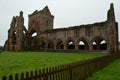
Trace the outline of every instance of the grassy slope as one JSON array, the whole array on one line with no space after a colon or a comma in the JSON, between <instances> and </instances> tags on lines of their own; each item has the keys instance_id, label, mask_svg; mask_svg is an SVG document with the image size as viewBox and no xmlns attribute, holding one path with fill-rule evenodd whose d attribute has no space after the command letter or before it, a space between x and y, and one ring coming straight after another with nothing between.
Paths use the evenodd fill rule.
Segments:
<instances>
[{"instance_id":1,"label":"grassy slope","mask_svg":"<svg viewBox=\"0 0 120 80\"><path fill-rule=\"evenodd\" d=\"M24 72L33 70L37 70L43 68L53 66L64 64L74 62L88 59L104 55L102 54L67 54L67 53L65 54L61 53L63 54L58 53L54 54L56 53L39 52L4 52L0 54L0 77L4 75L12 74Z\"/></svg>"},{"instance_id":2,"label":"grassy slope","mask_svg":"<svg viewBox=\"0 0 120 80\"><path fill-rule=\"evenodd\" d=\"M120 80L120 60L118 60L116 61L105 68L92 75L88 80Z\"/></svg>"}]
</instances>

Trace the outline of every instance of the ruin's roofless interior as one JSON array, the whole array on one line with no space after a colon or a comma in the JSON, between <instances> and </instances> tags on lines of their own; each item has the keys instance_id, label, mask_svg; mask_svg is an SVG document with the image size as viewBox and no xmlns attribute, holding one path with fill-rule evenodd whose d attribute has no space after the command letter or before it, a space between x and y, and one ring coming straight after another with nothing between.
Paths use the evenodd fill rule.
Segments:
<instances>
[{"instance_id":1,"label":"ruin's roofless interior","mask_svg":"<svg viewBox=\"0 0 120 80\"><path fill-rule=\"evenodd\" d=\"M24 23L23 12L21 11L19 16L14 16L10 25L10 29L8 31L8 38L6 41L5 46L5 50L12 51L19 51L28 50L33 51L31 50L42 51L47 51L52 50L56 51L58 50L65 51L69 50L67 51L100 51L113 52L117 52L118 50L118 25L115 19L114 7L112 3L110 6L110 8L107 13L107 20L103 22L96 23L87 25L75 26L67 28L53 29L54 16L52 15L47 6L43 9L39 11L35 11L31 14L29 16L28 29L28 31L24 25ZM35 36L31 36L35 33L38 34Z\"/></svg>"}]
</instances>

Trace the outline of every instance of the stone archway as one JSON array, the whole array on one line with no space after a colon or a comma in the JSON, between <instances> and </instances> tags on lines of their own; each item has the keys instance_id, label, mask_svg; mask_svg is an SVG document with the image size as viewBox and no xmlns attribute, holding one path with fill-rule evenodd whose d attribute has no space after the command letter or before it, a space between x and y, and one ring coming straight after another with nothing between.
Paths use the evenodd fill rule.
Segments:
<instances>
[{"instance_id":1,"label":"stone archway","mask_svg":"<svg viewBox=\"0 0 120 80\"><path fill-rule=\"evenodd\" d=\"M40 49L41 50L45 50L46 48L46 42L44 40L40 40L40 47L39 45Z\"/></svg>"},{"instance_id":2,"label":"stone archway","mask_svg":"<svg viewBox=\"0 0 120 80\"><path fill-rule=\"evenodd\" d=\"M37 32L33 32L35 33L32 33L31 37L33 37L37 36Z\"/></svg>"},{"instance_id":3,"label":"stone archway","mask_svg":"<svg viewBox=\"0 0 120 80\"><path fill-rule=\"evenodd\" d=\"M14 31L12 33L12 41L11 39L12 43L11 41L12 45L12 49L14 52L16 43L16 41L17 43L16 38L17 33L18 32Z\"/></svg>"},{"instance_id":4,"label":"stone archway","mask_svg":"<svg viewBox=\"0 0 120 80\"><path fill-rule=\"evenodd\" d=\"M36 36L37 38L37 32L33 31L30 33L30 45L32 50L38 50L38 42Z\"/></svg>"},{"instance_id":5,"label":"stone archway","mask_svg":"<svg viewBox=\"0 0 120 80\"><path fill-rule=\"evenodd\" d=\"M105 40L102 40L100 43L100 49L103 50L107 50L107 44Z\"/></svg>"},{"instance_id":6,"label":"stone archway","mask_svg":"<svg viewBox=\"0 0 120 80\"><path fill-rule=\"evenodd\" d=\"M108 46L106 39L103 37L98 36L93 38L91 44L92 42L92 49L95 50L107 50L107 44Z\"/></svg>"},{"instance_id":7,"label":"stone archway","mask_svg":"<svg viewBox=\"0 0 120 80\"><path fill-rule=\"evenodd\" d=\"M64 49L63 41L59 39L57 42L57 49Z\"/></svg>"},{"instance_id":8,"label":"stone archway","mask_svg":"<svg viewBox=\"0 0 120 80\"><path fill-rule=\"evenodd\" d=\"M80 38L78 41L78 49L81 50L89 50L89 44L87 39L85 38Z\"/></svg>"},{"instance_id":9,"label":"stone archway","mask_svg":"<svg viewBox=\"0 0 120 80\"><path fill-rule=\"evenodd\" d=\"M48 43L48 49L54 49L54 44L52 40L49 40Z\"/></svg>"},{"instance_id":10,"label":"stone archway","mask_svg":"<svg viewBox=\"0 0 120 80\"><path fill-rule=\"evenodd\" d=\"M75 41L71 39L68 39L67 42L67 49L72 50L76 49L75 48Z\"/></svg>"},{"instance_id":11,"label":"stone archway","mask_svg":"<svg viewBox=\"0 0 120 80\"><path fill-rule=\"evenodd\" d=\"M12 34L12 44L15 45L16 43L16 33L17 35L16 31L13 31Z\"/></svg>"}]
</instances>

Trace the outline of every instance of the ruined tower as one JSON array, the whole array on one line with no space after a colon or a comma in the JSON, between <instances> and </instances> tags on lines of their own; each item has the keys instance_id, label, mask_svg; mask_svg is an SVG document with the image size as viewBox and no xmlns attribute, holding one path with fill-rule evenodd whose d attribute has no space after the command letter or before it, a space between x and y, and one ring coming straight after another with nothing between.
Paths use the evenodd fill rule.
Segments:
<instances>
[{"instance_id":1,"label":"ruined tower","mask_svg":"<svg viewBox=\"0 0 120 80\"><path fill-rule=\"evenodd\" d=\"M23 43L24 31L23 33L24 29L24 23L23 12L21 11L19 15L20 16L13 17L10 27L10 29L8 31L8 40L7 40L5 45L6 49L6 50L15 51L19 51L23 50Z\"/></svg>"},{"instance_id":2,"label":"ruined tower","mask_svg":"<svg viewBox=\"0 0 120 80\"><path fill-rule=\"evenodd\" d=\"M107 28L109 32L108 34L109 38L108 36L109 40L109 44L110 42L109 48L111 52L117 52L118 50L118 23L117 23L115 18L114 7L113 3L111 3L110 8L108 11L107 18L107 24L108 28Z\"/></svg>"},{"instance_id":3,"label":"ruined tower","mask_svg":"<svg viewBox=\"0 0 120 80\"><path fill-rule=\"evenodd\" d=\"M111 21L115 21L115 18L114 7L113 3L110 4L110 9L108 11L107 16L107 20L109 21L113 20Z\"/></svg>"},{"instance_id":4,"label":"ruined tower","mask_svg":"<svg viewBox=\"0 0 120 80\"><path fill-rule=\"evenodd\" d=\"M38 33L39 32L43 32L47 30L52 30L53 28L53 22L54 16L52 15L51 14L47 5L44 9L43 7L43 10L37 11L38 10L35 11L31 14L29 16L28 31L28 34L29 32L31 36L34 32Z\"/></svg>"}]
</instances>

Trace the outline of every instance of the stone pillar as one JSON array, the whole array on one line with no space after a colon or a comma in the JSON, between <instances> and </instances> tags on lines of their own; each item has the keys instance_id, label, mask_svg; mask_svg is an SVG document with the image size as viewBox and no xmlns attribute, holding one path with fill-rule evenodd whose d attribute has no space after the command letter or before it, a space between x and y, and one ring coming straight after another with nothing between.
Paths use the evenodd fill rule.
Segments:
<instances>
[{"instance_id":1,"label":"stone pillar","mask_svg":"<svg viewBox=\"0 0 120 80\"><path fill-rule=\"evenodd\" d=\"M45 49L43 50L47 51L48 49L48 43L46 41Z\"/></svg>"},{"instance_id":2,"label":"stone pillar","mask_svg":"<svg viewBox=\"0 0 120 80\"><path fill-rule=\"evenodd\" d=\"M97 50L100 50L100 45L98 39L96 42L97 47L96 45Z\"/></svg>"},{"instance_id":3,"label":"stone pillar","mask_svg":"<svg viewBox=\"0 0 120 80\"><path fill-rule=\"evenodd\" d=\"M89 46L88 44L89 47L89 51L93 51L93 44L91 42Z\"/></svg>"},{"instance_id":4,"label":"stone pillar","mask_svg":"<svg viewBox=\"0 0 120 80\"><path fill-rule=\"evenodd\" d=\"M75 44L75 50L79 50L79 45L76 41Z\"/></svg>"},{"instance_id":5,"label":"stone pillar","mask_svg":"<svg viewBox=\"0 0 120 80\"><path fill-rule=\"evenodd\" d=\"M63 47L64 45L64 50L67 50L67 43L65 41L64 43Z\"/></svg>"},{"instance_id":6,"label":"stone pillar","mask_svg":"<svg viewBox=\"0 0 120 80\"><path fill-rule=\"evenodd\" d=\"M57 45L55 41L54 43L54 50L58 49L57 48Z\"/></svg>"}]
</instances>

